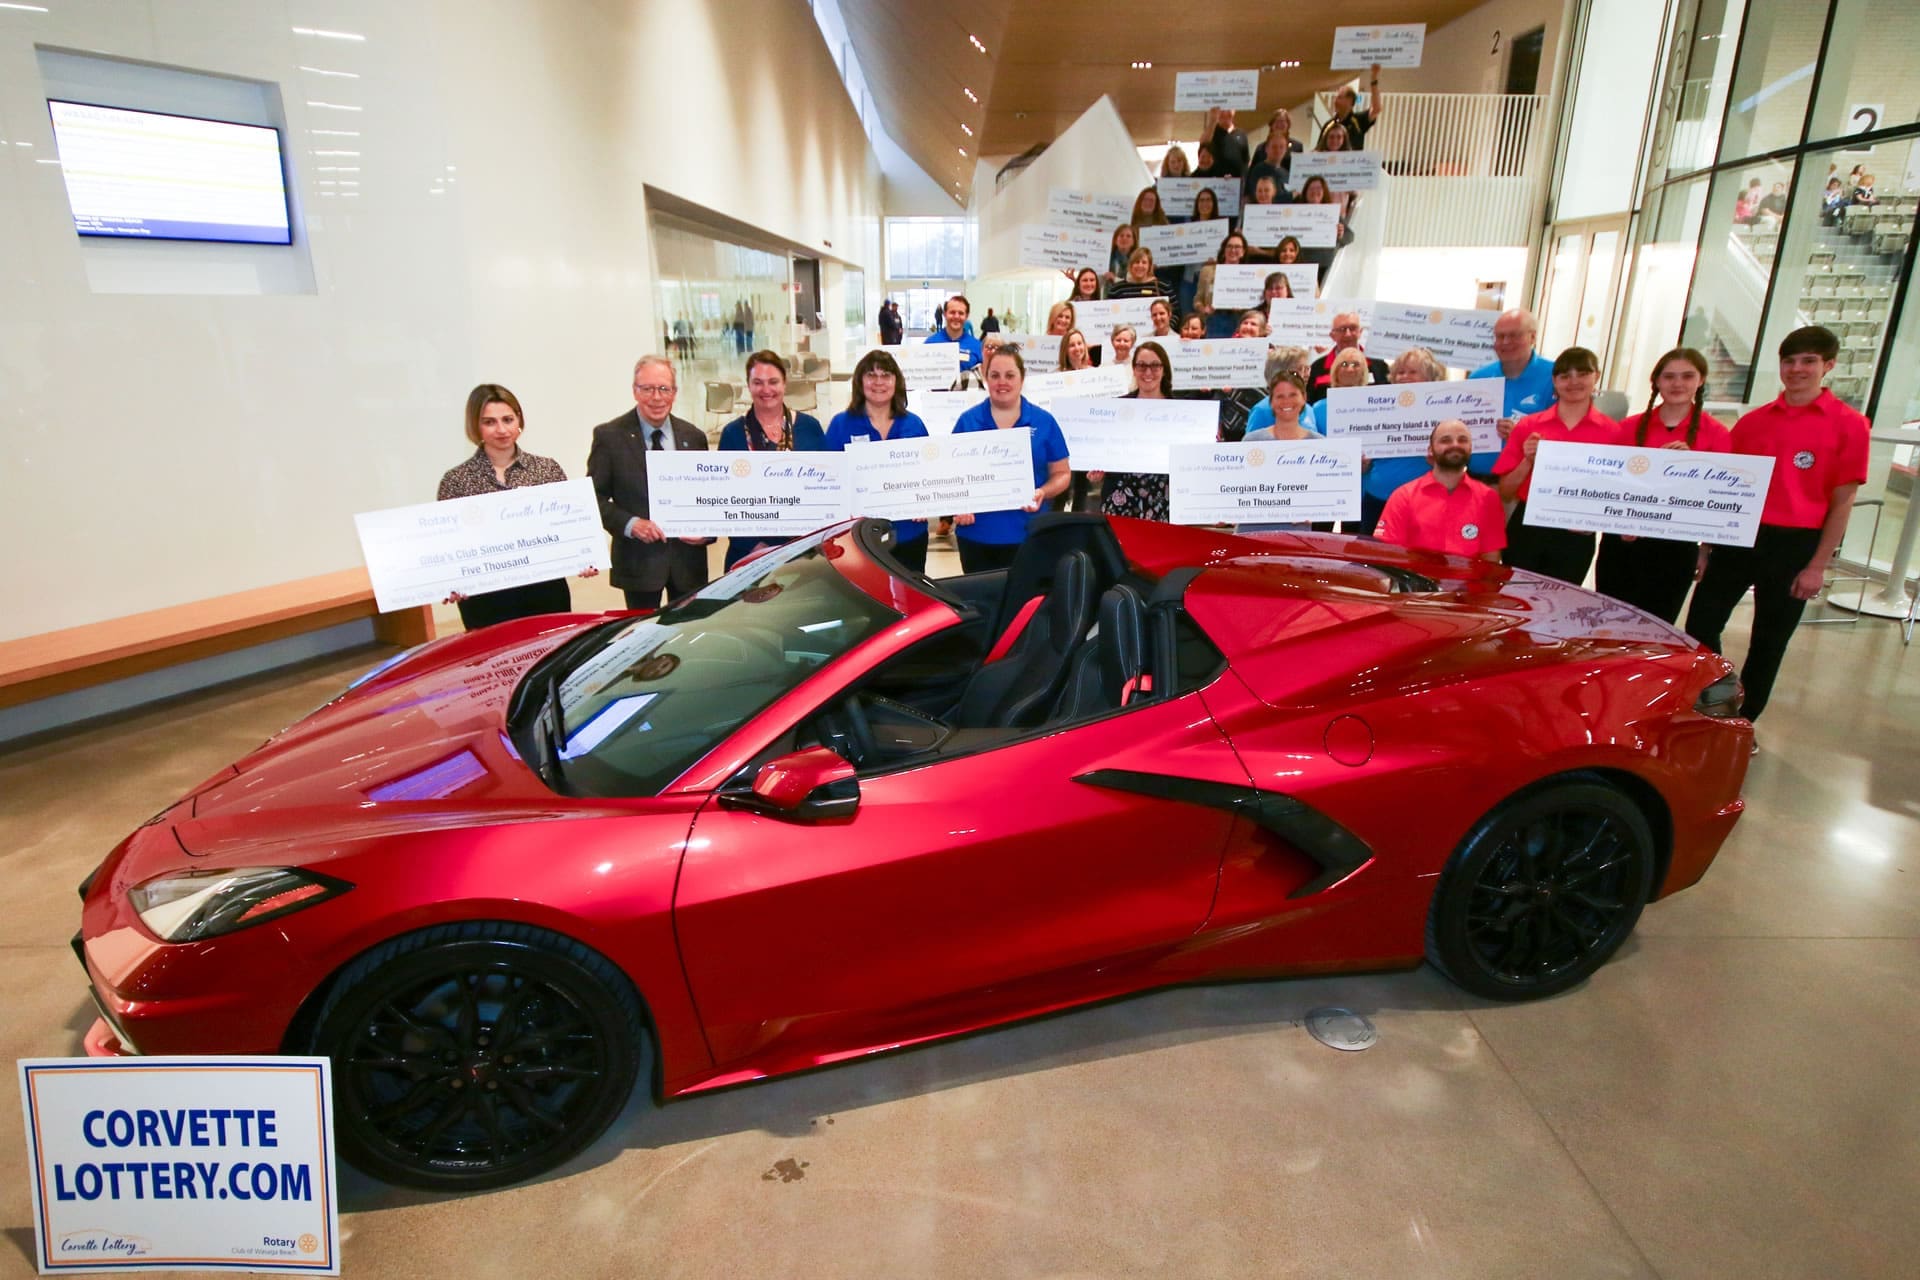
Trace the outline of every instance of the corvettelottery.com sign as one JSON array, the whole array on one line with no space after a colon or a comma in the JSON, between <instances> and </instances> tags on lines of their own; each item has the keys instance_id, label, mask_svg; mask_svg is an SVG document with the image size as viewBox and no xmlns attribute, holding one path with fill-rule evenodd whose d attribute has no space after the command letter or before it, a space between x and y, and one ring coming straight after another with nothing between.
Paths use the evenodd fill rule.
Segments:
<instances>
[{"instance_id":1,"label":"corvettelottery.com sign","mask_svg":"<svg viewBox=\"0 0 1920 1280\"><path fill-rule=\"evenodd\" d=\"M328 1062L323 1058L196 1058L32 1059L18 1062L29 1158L40 1273L167 1268L340 1274Z\"/></svg>"}]
</instances>

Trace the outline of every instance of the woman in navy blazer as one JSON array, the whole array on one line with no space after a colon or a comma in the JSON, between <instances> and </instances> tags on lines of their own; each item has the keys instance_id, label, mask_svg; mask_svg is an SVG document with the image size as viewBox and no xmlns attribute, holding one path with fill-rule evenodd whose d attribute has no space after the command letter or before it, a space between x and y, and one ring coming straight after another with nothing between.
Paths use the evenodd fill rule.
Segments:
<instances>
[{"instance_id":1,"label":"woman in navy blazer","mask_svg":"<svg viewBox=\"0 0 1920 1280\"><path fill-rule=\"evenodd\" d=\"M883 350L872 350L856 363L852 377L852 395L847 409L833 417L826 434L826 449L843 452L850 442L896 440L928 437L924 421L907 409L907 387L895 358ZM926 521L896 520L892 522L895 537L894 556L902 565L924 575L928 548Z\"/></svg>"},{"instance_id":2,"label":"woman in navy blazer","mask_svg":"<svg viewBox=\"0 0 1920 1280\"><path fill-rule=\"evenodd\" d=\"M785 403L788 368L783 358L769 349L754 352L746 362L746 376L753 407L723 428L718 445L719 451L825 451L827 447L824 431L815 417L789 409ZM739 560L756 551L790 542L791 538L729 537L723 568L731 570Z\"/></svg>"}]
</instances>

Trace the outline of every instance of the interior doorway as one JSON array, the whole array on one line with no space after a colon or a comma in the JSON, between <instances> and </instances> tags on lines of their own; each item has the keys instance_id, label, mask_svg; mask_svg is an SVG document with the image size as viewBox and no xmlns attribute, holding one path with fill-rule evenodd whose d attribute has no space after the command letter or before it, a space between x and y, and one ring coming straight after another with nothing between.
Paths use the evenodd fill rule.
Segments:
<instances>
[{"instance_id":1,"label":"interior doorway","mask_svg":"<svg viewBox=\"0 0 1920 1280\"><path fill-rule=\"evenodd\" d=\"M1607 368L1614 319L1620 290L1626 219L1621 217L1558 224L1550 234L1552 248L1547 257L1539 318L1540 332L1539 350L1550 357L1571 346L1582 346L1598 354L1603 369Z\"/></svg>"},{"instance_id":2,"label":"interior doorway","mask_svg":"<svg viewBox=\"0 0 1920 1280\"><path fill-rule=\"evenodd\" d=\"M1538 92L1539 73L1544 49L1544 26L1534 28L1513 38L1510 43L1504 92L1510 95L1532 95Z\"/></svg>"}]
</instances>

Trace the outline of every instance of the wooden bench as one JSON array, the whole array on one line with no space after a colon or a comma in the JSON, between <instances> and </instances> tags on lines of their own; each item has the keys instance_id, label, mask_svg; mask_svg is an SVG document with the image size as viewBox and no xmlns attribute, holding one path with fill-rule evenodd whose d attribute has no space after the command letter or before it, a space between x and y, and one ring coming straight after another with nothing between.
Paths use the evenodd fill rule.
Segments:
<instances>
[{"instance_id":1,"label":"wooden bench","mask_svg":"<svg viewBox=\"0 0 1920 1280\"><path fill-rule=\"evenodd\" d=\"M373 618L375 637L381 643L410 647L435 637L430 606L380 614L365 569L357 568L0 642L0 709L366 618Z\"/></svg>"}]
</instances>

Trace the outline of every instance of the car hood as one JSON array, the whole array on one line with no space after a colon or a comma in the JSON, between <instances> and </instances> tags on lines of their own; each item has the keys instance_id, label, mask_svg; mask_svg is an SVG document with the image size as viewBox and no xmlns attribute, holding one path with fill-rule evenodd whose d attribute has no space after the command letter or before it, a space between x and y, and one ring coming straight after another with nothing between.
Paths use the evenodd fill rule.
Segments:
<instances>
[{"instance_id":1,"label":"car hood","mask_svg":"<svg viewBox=\"0 0 1920 1280\"><path fill-rule=\"evenodd\" d=\"M428 646L283 731L194 793L172 816L180 843L189 854L209 857L272 846L309 846L316 840L358 841L413 830L563 817L582 813L579 803L555 796L523 762L506 732L506 710L513 690L533 664L601 617L546 617L452 637Z\"/></svg>"}]
</instances>

